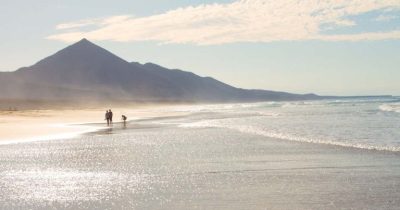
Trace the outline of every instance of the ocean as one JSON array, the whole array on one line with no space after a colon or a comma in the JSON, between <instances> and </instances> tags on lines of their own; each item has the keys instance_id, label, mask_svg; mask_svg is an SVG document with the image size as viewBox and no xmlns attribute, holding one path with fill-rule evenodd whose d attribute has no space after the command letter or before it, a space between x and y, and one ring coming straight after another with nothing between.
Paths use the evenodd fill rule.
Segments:
<instances>
[{"instance_id":1,"label":"ocean","mask_svg":"<svg viewBox=\"0 0 400 210\"><path fill-rule=\"evenodd\" d=\"M353 98L338 100L303 101L287 102L268 102L264 103L205 106L196 111L197 107L192 111L201 112L220 113L231 114L230 117L224 118L200 120L192 123L184 123L178 126L185 128L219 127L239 131L245 133L258 135L292 141L296 141L312 143L336 145L340 146L376 150L400 151L400 97L391 97L367 98ZM237 117L232 117L232 115L237 115Z\"/></svg>"},{"instance_id":2,"label":"ocean","mask_svg":"<svg viewBox=\"0 0 400 210\"><path fill-rule=\"evenodd\" d=\"M400 203L400 98L394 97L376 98L350 98L334 100L250 103L242 104L185 105L157 108L152 111L160 114L168 112L182 113L175 116L150 118L138 118L127 116L132 119L125 125L118 123L109 128L66 139L35 141L0 145L0 209L398 209Z\"/></svg>"}]
</instances>

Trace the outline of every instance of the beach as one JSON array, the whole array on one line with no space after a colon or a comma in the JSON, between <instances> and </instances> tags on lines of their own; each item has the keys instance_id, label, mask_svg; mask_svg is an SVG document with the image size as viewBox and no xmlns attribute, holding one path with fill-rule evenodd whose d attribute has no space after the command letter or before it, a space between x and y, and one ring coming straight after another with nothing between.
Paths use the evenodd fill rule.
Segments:
<instances>
[{"instance_id":1,"label":"beach","mask_svg":"<svg viewBox=\"0 0 400 210\"><path fill-rule=\"evenodd\" d=\"M400 210L400 0L276 0L138 1L14 1L1 1L0 100L0 210L342 210Z\"/></svg>"},{"instance_id":2,"label":"beach","mask_svg":"<svg viewBox=\"0 0 400 210\"><path fill-rule=\"evenodd\" d=\"M323 133L332 144L323 141L317 142L311 138L307 141L300 141L308 136L300 130L296 130L300 138L291 138L294 134L278 135L275 129L274 137L266 131L272 129L268 123L279 126L284 119L287 128L293 125L298 126L294 118L301 112L305 131L310 130L306 124L307 116L316 117L309 112L310 104L301 102L277 103L202 105L173 106L141 110L153 114L130 120L126 126L117 122L111 127L105 127L103 122L91 122L85 126L103 127L95 131L63 139L26 142L0 145L0 209L397 209L400 204L400 157L395 143L382 148L379 143L399 133L386 134L376 145L366 141L363 146L350 141L340 144L341 138L332 143L332 138L341 133L339 126L335 134ZM323 119L329 116L327 110L331 110L335 119L343 110L376 107L385 102L356 102L356 107L343 101L339 107L323 101L324 110L318 108L322 102L312 102L312 113L324 112ZM398 119L397 115L377 109L373 116L381 118ZM312 130L317 137L326 129ZM355 132L351 139L361 139L362 135ZM397 121L392 121L394 130L398 126ZM261 133L260 121L266 130Z\"/></svg>"},{"instance_id":3,"label":"beach","mask_svg":"<svg viewBox=\"0 0 400 210\"><path fill-rule=\"evenodd\" d=\"M111 108L95 106L90 108L68 107L68 108L57 106L44 109L35 109L29 108L24 110L14 111L0 111L0 144L5 144L15 142L21 142L41 140L46 140L68 138L76 136L80 134L91 132L107 128L105 117L105 111ZM113 119L116 124L122 121L121 116L126 115L130 117L130 120L172 115L179 115L176 113L168 113L159 111L155 112L160 105L136 105L132 106L115 106L114 115Z\"/></svg>"}]
</instances>

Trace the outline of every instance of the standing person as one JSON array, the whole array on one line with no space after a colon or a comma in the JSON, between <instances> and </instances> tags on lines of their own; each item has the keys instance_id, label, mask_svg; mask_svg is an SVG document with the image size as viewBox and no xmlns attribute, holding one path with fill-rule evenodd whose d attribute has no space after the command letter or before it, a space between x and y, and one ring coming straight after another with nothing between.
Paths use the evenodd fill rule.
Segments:
<instances>
[{"instance_id":1,"label":"standing person","mask_svg":"<svg viewBox=\"0 0 400 210\"><path fill-rule=\"evenodd\" d=\"M110 122L110 115L108 110L107 109L105 115L105 119L107 122L107 126L109 126Z\"/></svg>"},{"instance_id":2,"label":"standing person","mask_svg":"<svg viewBox=\"0 0 400 210\"><path fill-rule=\"evenodd\" d=\"M111 108L108 113L109 115L109 121L111 125L112 123L113 114L111 110Z\"/></svg>"},{"instance_id":3,"label":"standing person","mask_svg":"<svg viewBox=\"0 0 400 210\"><path fill-rule=\"evenodd\" d=\"M122 119L124 124L124 127L126 127L126 123L127 117L124 115L122 115Z\"/></svg>"}]
</instances>

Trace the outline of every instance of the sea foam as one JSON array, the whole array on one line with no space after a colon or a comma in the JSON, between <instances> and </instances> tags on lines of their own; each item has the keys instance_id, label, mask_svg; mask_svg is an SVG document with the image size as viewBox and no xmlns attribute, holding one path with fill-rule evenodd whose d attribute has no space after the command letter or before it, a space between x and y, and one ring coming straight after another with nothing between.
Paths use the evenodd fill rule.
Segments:
<instances>
[{"instance_id":1,"label":"sea foam","mask_svg":"<svg viewBox=\"0 0 400 210\"><path fill-rule=\"evenodd\" d=\"M400 113L400 103L385 103L387 104L383 104L379 106L379 108L381 111L392 112Z\"/></svg>"}]
</instances>

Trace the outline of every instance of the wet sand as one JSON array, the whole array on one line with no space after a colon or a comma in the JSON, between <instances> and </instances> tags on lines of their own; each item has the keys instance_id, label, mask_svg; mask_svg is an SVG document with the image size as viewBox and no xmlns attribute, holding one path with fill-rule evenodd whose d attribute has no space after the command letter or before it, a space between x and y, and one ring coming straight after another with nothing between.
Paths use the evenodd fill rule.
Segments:
<instances>
[{"instance_id":1,"label":"wet sand","mask_svg":"<svg viewBox=\"0 0 400 210\"><path fill-rule=\"evenodd\" d=\"M400 205L400 152L379 151L329 145L299 142L273 138L222 127L195 127L186 125L213 119L231 119L237 122L241 119L250 116L234 112L218 113L202 109L186 109L184 107L113 108L115 116L127 114L130 120L125 127L119 122L107 128L103 119L105 108L81 110L73 109L60 111L50 110L16 112L4 114L0 126L10 137L23 138L21 132L25 129L26 134L37 135L41 141L23 142L17 139L12 145L6 142L0 146L0 209L148 209L283 209L397 209ZM92 127L97 131L75 136L67 136L72 130L61 130L67 128L51 128L59 123L63 125L70 123L79 123L76 133ZM44 139L40 135L58 134L65 132L64 137ZM77 118L72 116L85 116L85 118Z\"/></svg>"},{"instance_id":2,"label":"wet sand","mask_svg":"<svg viewBox=\"0 0 400 210\"><path fill-rule=\"evenodd\" d=\"M65 140L31 142L20 144L0 145L0 209L175 209L339 209L397 209L400 204L400 154L395 152L384 152L281 140L256 135L252 135L222 128L181 128L173 123L188 122L204 116L194 115L191 117L167 117L131 122L125 127L116 125L101 132L96 132Z\"/></svg>"},{"instance_id":3,"label":"wet sand","mask_svg":"<svg viewBox=\"0 0 400 210\"><path fill-rule=\"evenodd\" d=\"M107 128L106 122L104 118L106 108L93 108L89 109L57 109L35 110L7 111L0 111L0 144L25 141L53 139L69 138L79 134L91 132L101 129ZM162 106L138 106L136 107L117 107L112 109L114 115L113 119L114 123L121 122L121 114L128 116L128 120L174 115L178 115L180 113L162 112Z\"/></svg>"}]
</instances>

